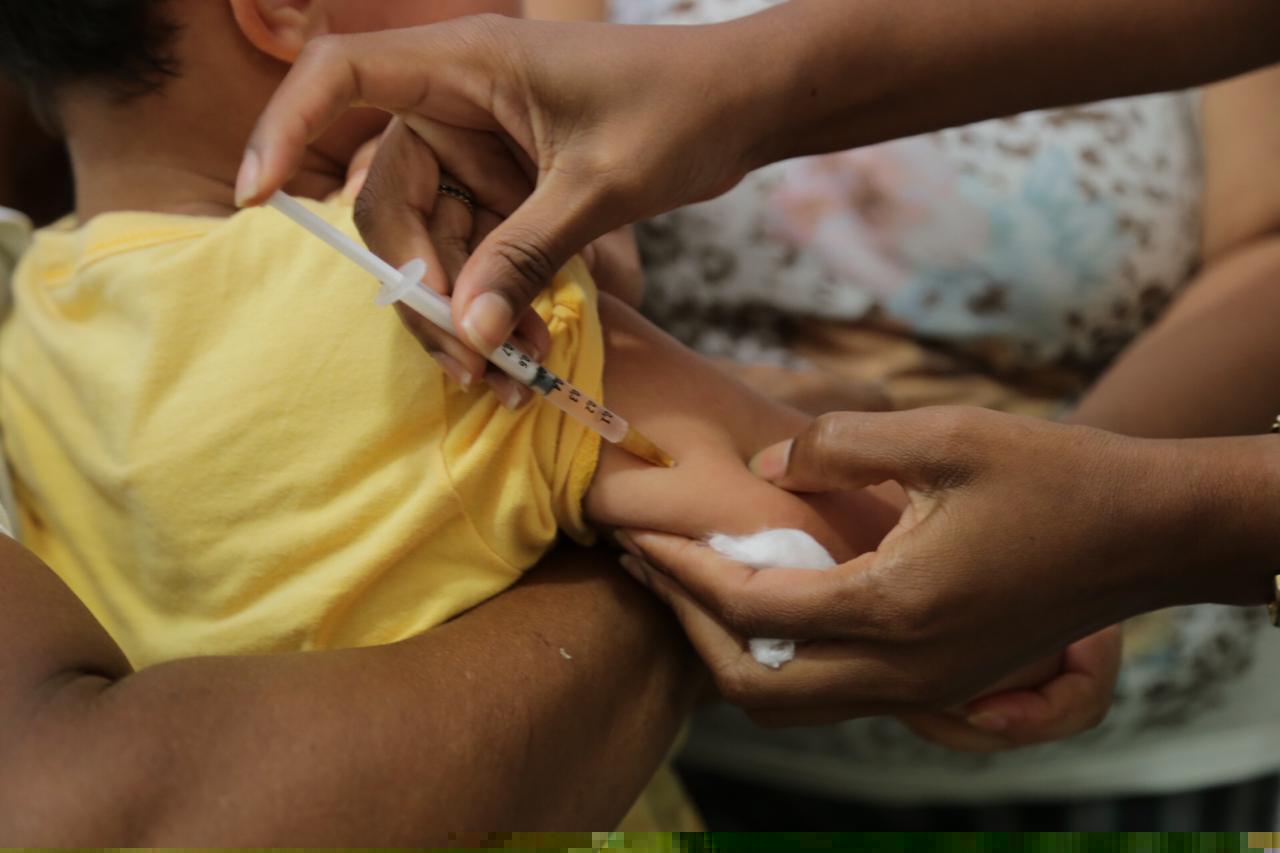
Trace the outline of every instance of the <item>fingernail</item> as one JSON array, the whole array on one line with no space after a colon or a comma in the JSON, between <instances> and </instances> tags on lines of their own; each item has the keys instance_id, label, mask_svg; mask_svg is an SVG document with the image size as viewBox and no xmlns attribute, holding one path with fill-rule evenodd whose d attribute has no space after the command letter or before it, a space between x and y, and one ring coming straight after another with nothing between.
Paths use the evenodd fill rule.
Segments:
<instances>
[{"instance_id":1,"label":"fingernail","mask_svg":"<svg viewBox=\"0 0 1280 853\"><path fill-rule=\"evenodd\" d=\"M468 307L461 324L462 333L472 347L485 354L490 353L507 340L514 326L515 317L511 307L507 300L496 293L481 293Z\"/></svg>"},{"instance_id":2,"label":"fingernail","mask_svg":"<svg viewBox=\"0 0 1280 853\"><path fill-rule=\"evenodd\" d=\"M521 407L521 393L517 387L505 385L495 391L502 403L509 411L514 411Z\"/></svg>"},{"instance_id":3,"label":"fingernail","mask_svg":"<svg viewBox=\"0 0 1280 853\"><path fill-rule=\"evenodd\" d=\"M973 727L990 732L1001 732L1007 730L1010 721L1002 715L991 712L980 712L967 717L966 722Z\"/></svg>"},{"instance_id":4,"label":"fingernail","mask_svg":"<svg viewBox=\"0 0 1280 853\"><path fill-rule=\"evenodd\" d=\"M619 562L627 573L635 580L642 585L648 587L648 582L641 561L628 554L620 557Z\"/></svg>"},{"instance_id":5,"label":"fingernail","mask_svg":"<svg viewBox=\"0 0 1280 853\"><path fill-rule=\"evenodd\" d=\"M342 200L346 203L353 203L358 196L368 176L369 171L366 167L358 170L349 177L342 191L341 196Z\"/></svg>"},{"instance_id":6,"label":"fingernail","mask_svg":"<svg viewBox=\"0 0 1280 853\"><path fill-rule=\"evenodd\" d=\"M241 167L238 174L235 189L235 202L238 207L243 207L248 201L256 196L259 188L260 162L257 153L249 149L245 154Z\"/></svg>"},{"instance_id":7,"label":"fingernail","mask_svg":"<svg viewBox=\"0 0 1280 853\"><path fill-rule=\"evenodd\" d=\"M445 372L465 390L470 390L474 378L471 374L462 364L452 357L442 352L432 352L431 355Z\"/></svg>"},{"instance_id":8,"label":"fingernail","mask_svg":"<svg viewBox=\"0 0 1280 853\"><path fill-rule=\"evenodd\" d=\"M751 471L759 477L772 481L782 478L786 472L793 441L788 440L771 446L759 452L750 460L749 467Z\"/></svg>"}]
</instances>

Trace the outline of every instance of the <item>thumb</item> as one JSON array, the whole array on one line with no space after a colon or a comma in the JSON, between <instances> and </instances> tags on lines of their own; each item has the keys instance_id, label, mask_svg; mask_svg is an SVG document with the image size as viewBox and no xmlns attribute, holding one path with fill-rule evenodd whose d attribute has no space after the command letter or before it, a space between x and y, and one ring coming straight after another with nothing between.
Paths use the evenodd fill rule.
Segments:
<instances>
[{"instance_id":1,"label":"thumb","mask_svg":"<svg viewBox=\"0 0 1280 853\"><path fill-rule=\"evenodd\" d=\"M966 408L936 408L897 413L832 413L819 417L795 438L763 449L749 463L753 473L791 491L827 491L857 489L892 480L910 488L926 490L963 481L971 467L969 448L975 444L980 426ZM962 440L972 432L975 440Z\"/></svg>"},{"instance_id":2,"label":"thumb","mask_svg":"<svg viewBox=\"0 0 1280 853\"><path fill-rule=\"evenodd\" d=\"M612 220L596 214L593 193L552 177L541 182L531 195L501 224L490 233L475 250L455 282L453 308L455 324L466 343L482 353L490 353L507 340L534 298L550 283L561 267L593 240L617 226Z\"/></svg>"}]
</instances>

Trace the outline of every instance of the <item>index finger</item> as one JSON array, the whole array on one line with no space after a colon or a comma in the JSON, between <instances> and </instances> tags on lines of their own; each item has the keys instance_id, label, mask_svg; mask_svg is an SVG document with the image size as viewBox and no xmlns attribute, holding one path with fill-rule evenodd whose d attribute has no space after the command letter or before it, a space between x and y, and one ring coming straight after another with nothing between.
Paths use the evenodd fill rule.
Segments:
<instances>
[{"instance_id":1,"label":"index finger","mask_svg":"<svg viewBox=\"0 0 1280 853\"><path fill-rule=\"evenodd\" d=\"M478 88L485 83L485 75L474 73L473 51L462 49L475 40L475 23L462 19L428 26L348 35L325 35L308 42L268 104L252 132L237 181L236 196L238 205L257 204L282 187L298 169L307 145L351 106L368 105L397 113L430 106L444 118L475 128L494 127L492 116L476 105L486 103Z\"/></svg>"},{"instance_id":2,"label":"index finger","mask_svg":"<svg viewBox=\"0 0 1280 853\"><path fill-rule=\"evenodd\" d=\"M838 707L838 720L891 712L899 707L894 697L903 667L849 644L821 643L800 647L795 658L780 670L764 666L753 659L744 640L681 585L643 561L624 556L623 560L633 562L629 570L643 574L645 584L675 613L696 651L708 668L721 695L729 702L754 713L782 712L777 718L788 718L792 724L816 711L828 719Z\"/></svg>"}]
</instances>

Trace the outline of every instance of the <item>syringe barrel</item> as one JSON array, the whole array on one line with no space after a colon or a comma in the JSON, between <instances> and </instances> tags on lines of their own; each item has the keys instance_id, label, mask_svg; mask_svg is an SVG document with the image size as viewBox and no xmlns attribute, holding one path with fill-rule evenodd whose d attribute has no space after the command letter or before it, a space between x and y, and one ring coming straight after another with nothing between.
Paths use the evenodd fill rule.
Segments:
<instances>
[{"instance_id":1,"label":"syringe barrel","mask_svg":"<svg viewBox=\"0 0 1280 853\"><path fill-rule=\"evenodd\" d=\"M377 301L383 304L399 301L453 336L457 335L452 319L450 301L427 286L420 278L426 265L416 260L399 271L399 281L385 283ZM507 342L489 356L489 361L522 384L530 385L537 376L539 367L536 361Z\"/></svg>"},{"instance_id":2,"label":"syringe barrel","mask_svg":"<svg viewBox=\"0 0 1280 853\"><path fill-rule=\"evenodd\" d=\"M545 398L567 415L612 443L620 442L627 435L629 425L627 421L578 389L562 380L556 379L555 383L544 394Z\"/></svg>"},{"instance_id":3,"label":"syringe barrel","mask_svg":"<svg viewBox=\"0 0 1280 853\"><path fill-rule=\"evenodd\" d=\"M426 318L438 327L457 337L451 315L451 308L449 300L436 292L420 281L401 283L389 295Z\"/></svg>"},{"instance_id":4,"label":"syringe barrel","mask_svg":"<svg viewBox=\"0 0 1280 853\"><path fill-rule=\"evenodd\" d=\"M537 391L565 414L614 443L620 441L626 436L629 426L625 420L592 398L539 365L537 361L507 342L492 353L488 360L517 381ZM399 301L456 337L449 300L429 288L420 278L426 266L419 261L401 269L398 281L386 283L378 301L385 303Z\"/></svg>"}]
</instances>

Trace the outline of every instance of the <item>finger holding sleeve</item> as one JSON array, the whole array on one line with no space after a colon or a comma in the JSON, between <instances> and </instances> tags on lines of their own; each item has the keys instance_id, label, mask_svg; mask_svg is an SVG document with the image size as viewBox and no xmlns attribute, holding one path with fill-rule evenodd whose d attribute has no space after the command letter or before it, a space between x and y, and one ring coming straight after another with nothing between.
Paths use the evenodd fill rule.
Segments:
<instances>
[{"instance_id":1,"label":"finger holding sleeve","mask_svg":"<svg viewBox=\"0 0 1280 853\"><path fill-rule=\"evenodd\" d=\"M431 149L399 121L393 121L383 138L355 207L356 224L370 249L396 268L418 257L427 263L426 284L441 295L448 295L454 270L464 263L474 223L470 210L459 201L441 205L439 167ZM483 375L486 361L455 338L409 309L400 309L400 316L428 352L445 354L449 360L440 362L456 380L466 385Z\"/></svg>"},{"instance_id":2,"label":"finger holding sleeve","mask_svg":"<svg viewBox=\"0 0 1280 853\"><path fill-rule=\"evenodd\" d=\"M474 199L476 214L484 210L484 236L502 224L504 218L518 207L533 189L533 181L511 147L498 134L453 126L408 112L402 121L435 155L447 178L444 183L458 187ZM550 335L545 323L535 311L525 310L509 338L536 360L541 360L550 349ZM530 390L490 365L485 370L485 380L508 408L519 408L534 397ZM467 254L472 254L483 240L473 228ZM450 268L451 292L460 270Z\"/></svg>"},{"instance_id":3,"label":"finger holding sleeve","mask_svg":"<svg viewBox=\"0 0 1280 853\"><path fill-rule=\"evenodd\" d=\"M499 134L454 126L412 113L405 113L400 120L434 152L442 170L450 175L475 198L478 207L488 209L505 218L511 215L533 193L534 181Z\"/></svg>"},{"instance_id":4,"label":"finger holding sleeve","mask_svg":"<svg viewBox=\"0 0 1280 853\"><path fill-rule=\"evenodd\" d=\"M575 254L600 235L619 226L601 207L602 194L589 184L554 172L545 175L529 198L483 240L455 283L453 310L454 321L468 345L488 353L509 338L534 299Z\"/></svg>"}]
</instances>

